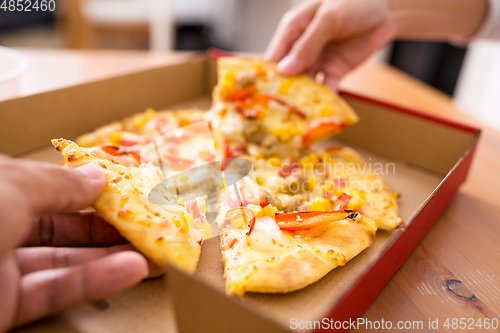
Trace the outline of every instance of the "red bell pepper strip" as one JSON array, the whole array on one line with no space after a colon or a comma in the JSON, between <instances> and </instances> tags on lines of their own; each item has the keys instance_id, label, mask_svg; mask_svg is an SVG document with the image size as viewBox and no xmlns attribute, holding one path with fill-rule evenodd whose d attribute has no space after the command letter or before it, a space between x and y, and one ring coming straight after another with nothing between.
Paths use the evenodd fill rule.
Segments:
<instances>
[{"instance_id":1,"label":"red bell pepper strip","mask_svg":"<svg viewBox=\"0 0 500 333\"><path fill-rule=\"evenodd\" d=\"M336 211L329 211L325 212L321 211L296 213L280 213L276 214L275 218L278 225L281 230L292 231L302 231L329 225L330 223L347 219L354 219L359 213L352 211L338 210Z\"/></svg>"},{"instance_id":2,"label":"red bell pepper strip","mask_svg":"<svg viewBox=\"0 0 500 333\"><path fill-rule=\"evenodd\" d=\"M306 114L299 109L295 106L288 102L278 98L271 96L265 95L271 100L273 100L278 103L288 108L290 112L300 117L305 119L307 117Z\"/></svg>"},{"instance_id":3,"label":"red bell pepper strip","mask_svg":"<svg viewBox=\"0 0 500 333\"><path fill-rule=\"evenodd\" d=\"M344 129L346 125L340 122L337 118L333 117L329 117L325 118L320 118L313 121L311 123L308 127L303 137L303 146L308 147L317 142L328 137L336 135Z\"/></svg>"},{"instance_id":4,"label":"red bell pepper strip","mask_svg":"<svg viewBox=\"0 0 500 333\"><path fill-rule=\"evenodd\" d=\"M237 89L231 92L226 96L222 98L226 101L234 102L232 101L240 101L249 97L254 94L257 90L255 86L249 86L242 89Z\"/></svg>"},{"instance_id":5,"label":"red bell pepper strip","mask_svg":"<svg viewBox=\"0 0 500 333\"><path fill-rule=\"evenodd\" d=\"M122 154L118 152L118 148L110 146L104 146L100 149L104 152L112 156L117 156L122 155Z\"/></svg>"}]
</instances>

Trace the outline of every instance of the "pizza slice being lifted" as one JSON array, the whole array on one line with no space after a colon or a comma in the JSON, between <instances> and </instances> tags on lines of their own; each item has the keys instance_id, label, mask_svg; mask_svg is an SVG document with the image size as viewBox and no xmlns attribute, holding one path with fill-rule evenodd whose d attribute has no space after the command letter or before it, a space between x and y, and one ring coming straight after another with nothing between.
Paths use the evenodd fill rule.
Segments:
<instances>
[{"instance_id":1,"label":"pizza slice being lifted","mask_svg":"<svg viewBox=\"0 0 500 333\"><path fill-rule=\"evenodd\" d=\"M72 141L61 139L55 139L51 142L64 157L67 166L76 167L86 164L97 165L104 169L108 182L103 192L92 204L98 215L114 226L124 238L128 240L142 253L159 265L162 266L168 263L188 273L194 273L200 255L201 245L201 240L212 237L211 227L204 218L203 211L204 203L193 199L186 199L182 203L164 206L151 203L148 199L149 192L163 181L160 168L151 164L146 164L139 166L129 166L126 160L121 157L108 154L99 147L95 148L82 148Z\"/></svg>"},{"instance_id":2,"label":"pizza slice being lifted","mask_svg":"<svg viewBox=\"0 0 500 333\"><path fill-rule=\"evenodd\" d=\"M212 127L220 131L220 135L226 140L225 157L235 157L246 147L251 154L275 155L279 156L306 148L321 140L334 135L358 121L357 115L345 101L326 87L304 74L286 78L277 73L275 64L254 59L227 57L218 59L218 83L213 92L213 106L207 117L212 123Z\"/></svg>"}]
</instances>

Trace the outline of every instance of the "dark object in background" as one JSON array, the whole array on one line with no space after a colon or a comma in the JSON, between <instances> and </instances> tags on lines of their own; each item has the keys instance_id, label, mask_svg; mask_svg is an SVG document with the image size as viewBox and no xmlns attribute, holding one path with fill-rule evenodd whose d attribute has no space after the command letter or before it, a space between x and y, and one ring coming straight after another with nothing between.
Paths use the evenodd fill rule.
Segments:
<instances>
[{"instance_id":1,"label":"dark object in background","mask_svg":"<svg viewBox=\"0 0 500 333\"><path fill-rule=\"evenodd\" d=\"M390 64L436 88L453 97L453 95L457 81L467 49L467 48L458 47L447 43L429 42L396 41L393 46Z\"/></svg>"},{"instance_id":2,"label":"dark object in background","mask_svg":"<svg viewBox=\"0 0 500 333\"><path fill-rule=\"evenodd\" d=\"M211 32L209 27L205 25L201 24L187 24L179 23L176 27L176 44L175 46L176 50L205 50L213 45L212 44Z\"/></svg>"},{"instance_id":3,"label":"dark object in background","mask_svg":"<svg viewBox=\"0 0 500 333\"><path fill-rule=\"evenodd\" d=\"M22 12L14 11L8 11L0 10L0 31L4 31L19 28L41 25L48 25L54 23L54 13L49 11L41 12L43 11L20 11Z\"/></svg>"}]
</instances>

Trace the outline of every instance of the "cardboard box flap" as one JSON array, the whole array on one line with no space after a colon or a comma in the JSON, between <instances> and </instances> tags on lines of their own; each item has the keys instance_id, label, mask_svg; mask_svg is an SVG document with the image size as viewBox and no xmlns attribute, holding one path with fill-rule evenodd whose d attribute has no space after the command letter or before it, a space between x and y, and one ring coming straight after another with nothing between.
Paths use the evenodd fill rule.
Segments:
<instances>
[{"instance_id":1,"label":"cardboard box flap","mask_svg":"<svg viewBox=\"0 0 500 333\"><path fill-rule=\"evenodd\" d=\"M48 145L54 136L69 138L91 131L100 126L122 118L131 114L144 111L148 107L158 108L168 104L192 98L205 92L206 88L204 79L205 73L206 61L205 57L193 55L188 61L117 77L84 84L44 93L6 101L0 103L0 123L3 124L0 134L0 153L16 156Z\"/></svg>"}]
</instances>

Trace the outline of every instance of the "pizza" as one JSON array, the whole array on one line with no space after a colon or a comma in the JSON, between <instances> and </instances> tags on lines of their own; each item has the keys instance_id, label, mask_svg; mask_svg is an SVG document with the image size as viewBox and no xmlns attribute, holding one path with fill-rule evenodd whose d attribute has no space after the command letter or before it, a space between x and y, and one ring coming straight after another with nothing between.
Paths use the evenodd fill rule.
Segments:
<instances>
[{"instance_id":1,"label":"pizza","mask_svg":"<svg viewBox=\"0 0 500 333\"><path fill-rule=\"evenodd\" d=\"M301 156L293 155L287 158L283 159L277 157L263 158L257 160L249 156L245 157L252 160L255 168L256 180L262 189L261 193L266 192L268 196L272 195L274 204L279 210L284 212L317 210L329 210L336 198L343 194L349 195L350 199L347 209L356 211L361 214L374 220L380 229L391 230L400 226L402 222L398 215L397 199L399 195L389 188L386 181L371 168L352 148L335 146L318 151L305 151Z\"/></svg>"},{"instance_id":2,"label":"pizza","mask_svg":"<svg viewBox=\"0 0 500 333\"><path fill-rule=\"evenodd\" d=\"M333 146L320 152L303 152L302 156L283 159L277 157L256 159L249 156L241 156L252 161L255 169L255 179L246 178L239 184L240 200L234 191L226 191L217 221L220 230L222 257L224 261L227 293L238 295L248 292L288 292L300 289L319 279L331 270L346 263L371 244L377 229L391 230L400 226L403 222L397 215L397 194L390 189L384 180L369 168L355 151L349 148Z\"/></svg>"},{"instance_id":3,"label":"pizza","mask_svg":"<svg viewBox=\"0 0 500 333\"><path fill-rule=\"evenodd\" d=\"M226 157L234 157L248 146L249 152L256 155L287 157L288 152L304 149L321 140L336 134L358 121L358 117L349 105L325 86L319 84L307 75L299 75L292 77L283 77L276 72L276 64L253 59L227 57L218 59L218 83L213 92L213 107L206 116L224 139Z\"/></svg>"},{"instance_id":4,"label":"pizza","mask_svg":"<svg viewBox=\"0 0 500 333\"><path fill-rule=\"evenodd\" d=\"M313 144L337 133L358 121L356 114L341 98L305 75L288 78L276 74L275 64L252 59L222 58L219 62L219 82L213 92L213 107L207 112L199 110L157 111L150 109L102 127L80 137L74 142L63 139L52 140L54 145L62 154L68 167L90 164L100 165L105 171L108 181L106 189L92 205L98 214L111 224L142 253L160 265L170 264L188 273L195 272L204 240L219 235L226 282L226 292L231 295L242 295L247 292L284 293L300 289L320 279L334 268L344 265L371 244L378 229L393 230L403 223L398 216L398 194L391 190L384 179L368 166L352 148L333 146L325 149ZM208 209L217 213L214 221L207 221Z\"/></svg>"},{"instance_id":5,"label":"pizza","mask_svg":"<svg viewBox=\"0 0 500 333\"><path fill-rule=\"evenodd\" d=\"M262 207L255 205L241 206L229 199L222 207L218 221L220 229L221 246L226 278L226 292L231 295L242 295L246 292L285 293L303 288L317 281L333 269L346 263L370 245L375 237L376 225L374 221L355 212L346 210L341 204L333 211L321 211L286 213L279 213L275 207L269 205ZM247 220L249 227L245 228Z\"/></svg>"},{"instance_id":6,"label":"pizza","mask_svg":"<svg viewBox=\"0 0 500 333\"><path fill-rule=\"evenodd\" d=\"M83 148L71 141L63 139L55 139L51 142L63 156L68 167L76 167L86 164L97 165L104 169L107 179L107 184L103 192L92 204L97 214L111 224L142 253L162 267L168 263L188 273L194 273L200 254L202 240L212 237L211 225L207 223L204 214L205 203L199 200L186 198L183 202L166 206L151 203L148 197L149 192L162 182L161 168L148 163L137 166L131 166L120 156L108 154L100 148Z\"/></svg>"}]
</instances>

